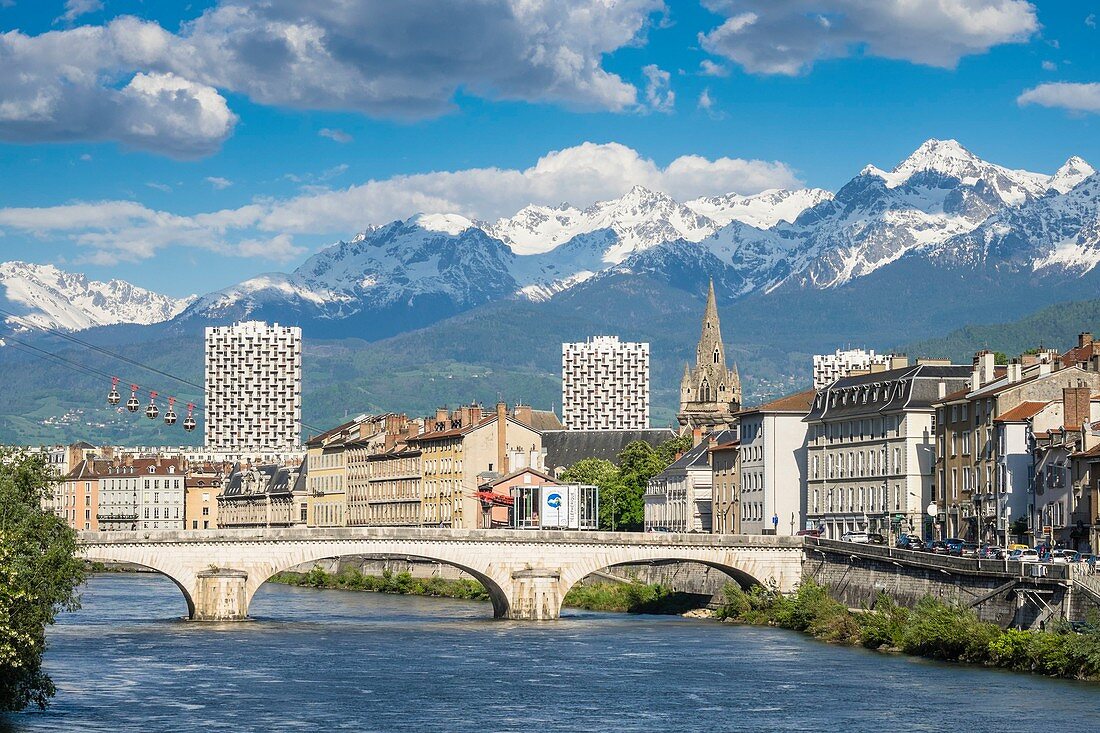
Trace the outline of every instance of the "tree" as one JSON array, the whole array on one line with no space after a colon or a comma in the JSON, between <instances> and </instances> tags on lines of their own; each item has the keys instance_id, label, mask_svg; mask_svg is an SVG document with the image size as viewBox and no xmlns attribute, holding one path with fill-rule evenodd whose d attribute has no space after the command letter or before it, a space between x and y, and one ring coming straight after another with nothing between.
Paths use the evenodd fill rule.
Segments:
<instances>
[{"instance_id":1,"label":"tree","mask_svg":"<svg viewBox=\"0 0 1100 733\"><path fill-rule=\"evenodd\" d=\"M0 454L0 711L19 711L32 704L43 709L57 690L42 668L42 657L46 646L45 626L54 623L57 612L78 608L76 589L84 578L83 562L76 556L76 535L59 517L43 509L42 503L56 479L51 476L43 457L7 452Z\"/></svg>"},{"instance_id":2,"label":"tree","mask_svg":"<svg viewBox=\"0 0 1100 733\"><path fill-rule=\"evenodd\" d=\"M689 450L693 447L693 436L689 433L666 441L657 447L657 452L663 465L662 470L675 461L677 456Z\"/></svg>"},{"instance_id":3,"label":"tree","mask_svg":"<svg viewBox=\"0 0 1100 733\"><path fill-rule=\"evenodd\" d=\"M656 449L642 441L634 441L627 445L619 456L619 474L622 487L620 492L622 500L618 506L617 524L619 529L634 531L642 529L644 522L644 494L650 479L666 467Z\"/></svg>"},{"instance_id":4,"label":"tree","mask_svg":"<svg viewBox=\"0 0 1100 733\"><path fill-rule=\"evenodd\" d=\"M599 499L598 516L600 529L619 529L619 507L624 500L622 484L620 480L619 469L612 463L604 459L588 458L577 462L563 472L561 480L566 483L578 483L597 486L599 490Z\"/></svg>"}]
</instances>

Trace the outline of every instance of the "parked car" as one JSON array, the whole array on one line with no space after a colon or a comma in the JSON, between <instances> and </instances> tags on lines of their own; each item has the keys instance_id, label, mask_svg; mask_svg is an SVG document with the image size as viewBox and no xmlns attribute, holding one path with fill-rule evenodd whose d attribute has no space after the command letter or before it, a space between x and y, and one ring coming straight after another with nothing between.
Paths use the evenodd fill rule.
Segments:
<instances>
[{"instance_id":1,"label":"parked car","mask_svg":"<svg viewBox=\"0 0 1100 733\"><path fill-rule=\"evenodd\" d=\"M986 545L980 549L978 556L980 559L995 560L1004 560L1007 556L1005 550L999 547L991 545Z\"/></svg>"},{"instance_id":2,"label":"parked car","mask_svg":"<svg viewBox=\"0 0 1100 733\"><path fill-rule=\"evenodd\" d=\"M924 546L924 542L918 537L905 534L899 536L896 547L900 549L917 550L921 550Z\"/></svg>"},{"instance_id":3,"label":"parked car","mask_svg":"<svg viewBox=\"0 0 1100 733\"><path fill-rule=\"evenodd\" d=\"M959 549L959 556L966 558L978 558L979 549L978 545L974 543L963 543Z\"/></svg>"},{"instance_id":4,"label":"parked car","mask_svg":"<svg viewBox=\"0 0 1100 733\"><path fill-rule=\"evenodd\" d=\"M867 541L869 544L880 545L886 545L887 541L886 537L880 533L868 533L867 537L868 537Z\"/></svg>"},{"instance_id":5,"label":"parked car","mask_svg":"<svg viewBox=\"0 0 1100 733\"><path fill-rule=\"evenodd\" d=\"M863 544L869 543L869 534L865 531L848 531L841 536L841 540L844 541Z\"/></svg>"},{"instance_id":6,"label":"parked car","mask_svg":"<svg viewBox=\"0 0 1100 733\"><path fill-rule=\"evenodd\" d=\"M1010 554L1009 559L1013 561L1022 562L1039 562L1040 560L1039 553L1033 549L1025 549L1021 550L1015 550Z\"/></svg>"},{"instance_id":7,"label":"parked car","mask_svg":"<svg viewBox=\"0 0 1100 733\"><path fill-rule=\"evenodd\" d=\"M925 549L931 553L944 555L949 554L949 550L947 542L942 540L936 540L927 545Z\"/></svg>"},{"instance_id":8,"label":"parked car","mask_svg":"<svg viewBox=\"0 0 1100 733\"><path fill-rule=\"evenodd\" d=\"M946 554L957 556L961 556L962 547L965 543L964 540L956 538L950 538L944 541L947 548Z\"/></svg>"}]
</instances>

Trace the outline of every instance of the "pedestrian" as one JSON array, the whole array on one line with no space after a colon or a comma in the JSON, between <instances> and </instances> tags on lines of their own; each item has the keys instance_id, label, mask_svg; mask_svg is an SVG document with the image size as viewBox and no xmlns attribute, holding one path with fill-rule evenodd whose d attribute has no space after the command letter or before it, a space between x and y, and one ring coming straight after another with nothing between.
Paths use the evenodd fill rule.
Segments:
<instances>
[{"instance_id":1,"label":"pedestrian","mask_svg":"<svg viewBox=\"0 0 1100 733\"><path fill-rule=\"evenodd\" d=\"M1088 566L1089 574L1094 574L1096 571L1096 554L1090 554L1087 562Z\"/></svg>"}]
</instances>

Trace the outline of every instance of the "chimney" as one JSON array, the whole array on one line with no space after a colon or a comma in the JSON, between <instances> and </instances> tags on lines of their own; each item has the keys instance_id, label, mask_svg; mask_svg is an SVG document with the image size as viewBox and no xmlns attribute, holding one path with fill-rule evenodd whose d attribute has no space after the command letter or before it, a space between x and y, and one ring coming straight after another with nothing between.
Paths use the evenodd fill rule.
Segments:
<instances>
[{"instance_id":1,"label":"chimney","mask_svg":"<svg viewBox=\"0 0 1100 733\"><path fill-rule=\"evenodd\" d=\"M882 363L875 362L870 365L870 373L877 373L881 372L886 371L886 364Z\"/></svg>"},{"instance_id":2,"label":"chimney","mask_svg":"<svg viewBox=\"0 0 1100 733\"><path fill-rule=\"evenodd\" d=\"M973 359L973 365L971 389L976 390L993 381L995 365L995 358L993 353L988 350L983 350L976 353Z\"/></svg>"},{"instance_id":3,"label":"chimney","mask_svg":"<svg viewBox=\"0 0 1100 733\"><path fill-rule=\"evenodd\" d=\"M472 402L468 408L470 423L473 425L480 423L483 417L481 405L476 402Z\"/></svg>"},{"instance_id":4,"label":"chimney","mask_svg":"<svg viewBox=\"0 0 1100 733\"><path fill-rule=\"evenodd\" d=\"M699 445L702 441L704 433L703 429L700 427L694 427L692 433L692 443L693 447Z\"/></svg>"},{"instance_id":5,"label":"chimney","mask_svg":"<svg viewBox=\"0 0 1100 733\"><path fill-rule=\"evenodd\" d=\"M497 458L497 470L503 475L507 475L508 471L507 464L507 407L505 402L499 401L496 406Z\"/></svg>"},{"instance_id":6,"label":"chimney","mask_svg":"<svg viewBox=\"0 0 1100 733\"><path fill-rule=\"evenodd\" d=\"M1063 387L1063 402L1064 426L1068 429L1078 429L1090 420L1090 387Z\"/></svg>"},{"instance_id":7,"label":"chimney","mask_svg":"<svg viewBox=\"0 0 1100 733\"><path fill-rule=\"evenodd\" d=\"M1023 366L1020 360L1013 358L1007 367L1007 378L1009 383L1015 383L1021 381L1022 377Z\"/></svg>"},{"instance_id":8,"label":"chimney","mask_svg":"<svg viewBox=\"0 0 1100 733\"><path fill-rule=\"evenodd\" d=\"M1093 337L1091 332L1081 332L1078 337L1078 348L1082 348L1093 343Z\"/></svg>"},{"instance_id":9,"label":"chimney","mask_svg":"<svg viewBox=\"0 0 1100 733\"><path fill-rule=\"evenodd\" d=\"M518 404L513 407L513 414L516 420L519 422L529 426L532 424L532 408L528 405Z\"/></svg>"},{"instance_id":10,"label":"chimney","mask_svg":"<svg viewBox=\"0 0 1100 733\"><path fill-rule=\"evenodd\" d=\"M904 368L909 366L909 361L907 355L890 355L890 370Z\"/></svg>"},{"instance_id":11,"label":"chimney","mask_svg":"<svg viewBox=\"0 0 1100 733\"><path fill-rule=\"evenodd\" d=\"M445 425L448 421L449 415L448 408L445 406L437 408L435 415L435 423L441 423Z\"/></svg>"}]
</instances>

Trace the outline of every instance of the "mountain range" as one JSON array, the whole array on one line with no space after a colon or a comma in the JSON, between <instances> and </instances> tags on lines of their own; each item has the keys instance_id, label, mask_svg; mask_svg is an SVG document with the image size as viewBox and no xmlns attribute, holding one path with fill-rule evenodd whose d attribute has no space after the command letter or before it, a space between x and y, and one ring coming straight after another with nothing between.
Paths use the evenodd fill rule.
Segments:
<instances>
[{"instance_id":1,"label":"mountain range","mask_svg":"<svg viewBox=\"0 0 1100 733\"><path fill-rule=\"evenodd\" d=\"M1050 175L1014 170L982 160L953 140L929 140L889 171L869 165L834 193L818 189L717 195L681 202L638 186L620 198L583 207L531 205L492 223L444 212L424 213L372 228L322 249L290 273L269 273L193 299L173 300L135 289L133 297L118 291L112 316L78 318L46 298L33 301L38 321L68 329L141 318L144 327L107 326L88 333L106 341L166 340L194 345L201 326L253 317L300 325L315 342L311 361L328 382L315 386L313 421L324 421L353 395L365 408L430 409L436 402L494 398L506 385L527 392L514 396L544 403L556 400L560 342L603 332L652 342L655 422L667 420L675 409L676 378L693 349L706 280L715 280L729 353L738 359L750 401L807 383L809 354L847 344L896 349L971 324L1018 319L1054 303L1094 296L1100 279L1100 177L1086 161L1073 156ZM149 297L162 297L159 308L133 306ZM4 267L23 271L31 266L8 262Z\"/></svg>"}]
</instances>

